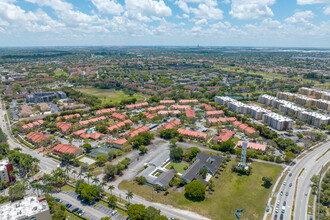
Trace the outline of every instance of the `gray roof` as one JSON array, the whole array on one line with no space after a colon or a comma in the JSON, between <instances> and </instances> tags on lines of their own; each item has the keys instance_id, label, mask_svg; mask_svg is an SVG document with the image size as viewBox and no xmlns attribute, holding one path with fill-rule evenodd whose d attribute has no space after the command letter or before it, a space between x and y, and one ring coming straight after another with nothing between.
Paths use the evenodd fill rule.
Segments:
<instances>
[{"instance_id":1,"label":"gray roof","mask_svg":"<svg viewBox=\"0 0 330 220\"><path fill-rule=\"evenodd\" d=\"M160 182L162 186L167 186L173 178L177 172L176 170L172 169L162 173L154 182L154 184L159 184Z\"/></svg>"},{"instance_id":2,"label":"gray roof","mask_svg":"<svg viewBox=\"0 0 330 220\"><path fill-rule=\"evenodd\" d=\"M158 177L152 176L150 174L155 171L155 167L153 166L148 166L147 168L143 170L140 174L137 175L140 176L144 176L147 180L148 183L150 183L154 182L157 178Z\"/></svg>"},{"instance_id":3,"label":"gray roof","mask_svg":"<svg viewBox=\"0 0 330 220\"><path fill-rule=\"evenodd\" d=\"M199 152L196 157L196 161L188 168L182 176L182 178L191 181L194 179L196 179L200 181L205 185L207 185L205 181L199 177L199 172L201 168L206 167L211 174L214 175L217 170L220 166L224 158L220 156L211 155L203 152Z\"/></svg>"},{"instance_id":4,"label":"gray roof","mask_svg":"<svg viewBox=\"0 0 330 220\"><path fill-rule=\"evenodd\" d=\"M164 151L153 159L154 160L151 160L148 164L156 167L161 166L164 162L170 158L170 151L168 150L166 150Z\"/></svg>"}]
</instances>

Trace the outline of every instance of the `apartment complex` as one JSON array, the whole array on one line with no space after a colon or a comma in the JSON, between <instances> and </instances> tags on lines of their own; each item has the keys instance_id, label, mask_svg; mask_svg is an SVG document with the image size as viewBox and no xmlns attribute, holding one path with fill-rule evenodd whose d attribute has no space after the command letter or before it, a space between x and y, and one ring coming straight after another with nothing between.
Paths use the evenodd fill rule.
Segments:
<instances>
[{"instance_id":1,"label":"apartment complex","mask_svg":"<svg viewBox=\"0 0 330 220\"><path fill-rule=\"evenodd\" d=\"M310 88L303 87L299 88L299 93L300 93L307 96L314 96L319 99L330 100L330 92L328 91L323 91L319 89L314 88Z\"/></svg>"},{"instance_id":2,"label":"apartment complex","mask_svg":"<svg viewBox=\"0 0 330 220\"><path fill-rule=\"evenodd\" d=\"M46 200L44 199L40 199L39 200L37 196L28 196L23 199L15 202L10 202L0 205L0 216L2 220L27 219L32 220L51 220L50 211Z\"/></svg>"},{"instance_id":3,"label":"apartment complex","mask_svg":"<svg viewBox=\"0 0 330 220\"><path fill-rule=\"evenodd\" d=\"M287 115L292 115L296 116L299 120L304 121L312 125L319 127L323 124L328 125L330 124L330 117L324 114L321 114L317 112L308 111L304 108L298 106L294 103L285 100L281 100L275 97L268 95L265 94L260 96L258 100L259 102L273 107L279 109L280 112L282 112Z\"/></svg>"},{"instance_id":4,"label":"apartment complex","mask_svg":"<svg viewBox=\"0 0 330 220\"><path fill-rule=\"evenodd\" d=\"M238 101L229 97L226 97L216 96L214 101L227 106L229 111L235 112L239 114L247 114L251 115L251 117L257 120L261 120L265 123L266 123L273 128L278 130L282 130L291 129L294 121L289 118L279 115L261 107L256 105L248 105L244 103Z\"/></svg>"},{"instance_id":5,"label":"apartment complex","mask_svg":"<svg viewBox=\"0 0 330 220\"><path fill-rule=\"evenodd\" d=\"M280 99L294 102L299 105L306 106L311 107L309 106L314 106L325 111L330 111L330 101L328 100L320 99L316 99L312 97L305 96L305 95L289 93L290 92L278 92L277 94L277 98Z\"/></svg>"},{"instance_id":6,"label":"apartment complex","mask_svg":"<svg viewBox=\"0 0 330 220\"><path fill-rule=\"evenodd\" d=\"M5 159L0 161L0 182L2 181L6 183L9 186L12 181L14 181L15 178L10 176L10 172L13 171L13 166L9 161L8 159Z\"/></svg>"},{"instance_id":7,"label":"apartment complex","mask_svg":"<svg viewBox=\"0 0 330 220\"><path fill-rule=\"evenodd\" d=\"M31 95L27 95L26 98L26 102L29 103L49 102L50 102L54 99L62 99L67 97L65 92L61 91L57 91L59 92L38 92Z\"/></svg>"}]
</instances>

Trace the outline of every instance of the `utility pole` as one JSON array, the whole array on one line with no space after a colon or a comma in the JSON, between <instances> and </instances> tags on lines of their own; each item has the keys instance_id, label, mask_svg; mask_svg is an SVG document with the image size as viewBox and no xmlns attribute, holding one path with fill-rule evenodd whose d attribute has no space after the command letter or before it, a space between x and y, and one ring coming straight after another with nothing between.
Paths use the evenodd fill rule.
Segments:
<instances>
[{"instance_id":1,"label":"utility pole","mask_svg":"<svg viewBox=\"0 0 330 220\"><path fill-rule=\"evenodd\" d=\"M323 169L323 165L322 165L319 178L318 189L318 200L317 215L317 219L319 220L320 218L319 213L320 209L319 211L320 201L320 188L322 173Z\"/></svg>"}]
</instances>

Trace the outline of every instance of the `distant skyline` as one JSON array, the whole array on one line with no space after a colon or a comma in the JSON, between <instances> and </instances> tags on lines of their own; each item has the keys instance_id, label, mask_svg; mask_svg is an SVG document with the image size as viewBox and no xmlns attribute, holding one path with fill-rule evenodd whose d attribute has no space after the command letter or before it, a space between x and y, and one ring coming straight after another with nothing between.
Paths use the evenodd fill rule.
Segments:
<instances>
[{"instance_id":1,"label":"distant skyline","mask_svg":"<svg viewBox=\"0 0 330 220\"><path fill-rule=\"evenodd\" d=\"M330 0L192 0L41 0L0 0L0 47L33 46L119 46L141 45L150 46L156 45L191 46L241 46L264 47L330 47Z\"/></svg>"}]
</instances>

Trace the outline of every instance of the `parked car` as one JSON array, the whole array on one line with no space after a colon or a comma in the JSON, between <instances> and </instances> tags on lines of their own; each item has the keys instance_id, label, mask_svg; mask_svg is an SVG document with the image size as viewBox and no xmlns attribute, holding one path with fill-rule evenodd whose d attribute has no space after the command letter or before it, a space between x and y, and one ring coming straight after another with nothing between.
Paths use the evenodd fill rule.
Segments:
<instances>
[{"instance_id":1,"label":"parked car","mask_svg":"<svg viewBox=\"0 0 330 220\"><path fill-rule=\"evenodd\" d=\"M60 199L55 197L54 200L57 202L59 202Z\"/></svg>"},{"instance_id":2,"label":"parked car","mask_svg":"<svg viewBox=\"0 0 330 220\"><path fill-rule=\"evenodd\" d=\"M79 208L75 208L71 211L74 212L80 211L79 210Z\"/></svg>"},{"instance_id":3,"label":"parked car","mask_svg":"<svg viewBox=\"0 0 330 220\"><path fill-rule=\"evenodd\" d=\"M283 206L286 206L286 201L284 201L283 204Z\"/></svg>"},{"instance_id":4,"label":"parked car","mask_svg":"<svg viewBox=\"0 0 330 220\"><path fill-rule=\"evenodd\" d=\"M64 206L66 206L66 208L69 208L73 205L69 203L68 203Z\"/></svg>"},{"instance_id":5,"label":"parked car","mask_svg":"<svg viewBox=\"0 0 330 220\"><path fill-rule=\"evenodd\" d=\"M80 210L76 213L79 215L83 215L85 212L86 211Z\"/></svg>"},{"instance_id":6,"label":"parked car","mask_svg":"<svg viewBox=\"0 0 330 220\"><path fill-rule=\"evenodd\" d=\"M277 214L274 215L274 220L277 220Z\"/></svg>"},{"instance_id":7,"label":"parked car","mask_svg":"<svg viewBox=\"0 0 330 220\"><path fill-rule=\"evenodd\" d=\"M112 214L112 216L116 215L117 211L115 210L113 210L111 214Z\"/></svg>"},{"instance_id":8,"label":"parked car","mask_svg":"<svg viewBox=\"0 0 330 220\"><path fill-rule=\"evenodd\" d=\"M283 191L281 191L280 194L281 197L283 195Z\"/></svg>"}]
</instances>

